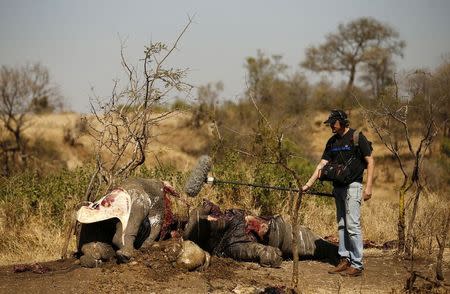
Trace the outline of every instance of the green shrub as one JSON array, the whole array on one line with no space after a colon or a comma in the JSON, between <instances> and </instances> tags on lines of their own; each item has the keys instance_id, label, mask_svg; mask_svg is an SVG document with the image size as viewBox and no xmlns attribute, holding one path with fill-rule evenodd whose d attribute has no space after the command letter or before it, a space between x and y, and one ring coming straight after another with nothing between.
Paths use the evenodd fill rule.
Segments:
<instances>
[{"instance_id":1,"label":"green shrub","mask_svg":"<svg viewBox=\"0 0 450 294\"><path fill-rule=\"evenodd\" d=\"M236 152L225 152L221 158L216 158L214 162L214 167L212 172L214 177L220 180L238 182L250 182L251 177L248 171L248 166ZM244 186L222 184L214 186L217 193L218 204L220 205L229 203L234 204L235 207L241 207L248 192L248 188Z\"/></svg>"},{"instance_id":2,"label":"green shrub","mask_svg":"<svg viewBox=\"0 0 450 294\"><path fill-rule=\"evenodd\" d=\"M297 189L295 181L291 174L280 165L274 164L268 164L263 161L255 161L244 158L237 152L230 151L224 153L220 159L214 162L214 176L221 180L249 183L271 186L282 187L287 187L292 186L293 189ZM287 210L289 195L288 191L281 191L261 188L236 185L217 185L216 190L218 195L219 205L224 203L233 205L235 207L258 210L262 215L270 215L280 213ZM289 166L297 172L303 183L307 181L314 170L315 166L305 159L299 158L294 158L289 162ZM322 203L326 205L331 205L333 201L328 197L311 197L311 201ZM332 187L328 184L317 184L314 188L315 191L330 192ZM249 203L253 206L249 207Z\"/></svg>"},{"instance_id":3,"label":"green shrub","mask_svg":"<svg viewBox=\"0 0 450 294\"><path fill-rule=\"evenodd\" d=\"M45 173L41 170L30 170L8 177L0 178L0 210L4 211L4 219L6 226L23 226L31 216L41 216L57 226L65 225L70 218L76 205L85 200L84 195L93 171L93 167L88 165L71 171L66 169ZM244 158L237 152L231 151L224 153L221 157L214 160L213 176L222 180L284 187L288 187L292 183L292 188L297 188L291 175L279 165L256 162ZM276 214L286 210L287 201L289 196L287 192L235 185L215 185L213 191L214 195L207 195L225 208L238 207L260 212L262 214ZM169 181L177 188L183 187L189 174L178 171L173 165L160 165L153 169L142 166L133 176L148 178L155 178ZM303 182L307 180L315 167L304 159L296 158L290 162L290 166L296 170ZM323 191L329 191L332 189L326 185L318 185L316 190ZM308 201L328 202L326 197L315 197Z\"/></svg>"},{"instance_id":4,"label":"green shrub","mask_svg":"<svg viewBox=\"0 0 450 294\"><path fill-rule=\"evenodd\" d=\"M5 212L5 222L7 226L20 225L25 225L28 217L32 215L38 215L52 219L55 223L62 224L67 218L67 214L72 212L73 207L82 200L84 194L92 173L92 169L88 166L71 171L64 169L54 172L48 174L44 174L40 171L34 170L28 170L22 173L6 178L0 178L0 206Z\"/></svg>"}]
</instances>

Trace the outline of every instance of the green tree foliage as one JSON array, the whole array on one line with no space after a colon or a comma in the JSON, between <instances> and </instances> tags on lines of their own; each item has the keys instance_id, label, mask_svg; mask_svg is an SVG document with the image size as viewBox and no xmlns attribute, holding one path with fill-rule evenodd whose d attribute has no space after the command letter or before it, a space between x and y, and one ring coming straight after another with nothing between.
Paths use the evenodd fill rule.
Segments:
<instances>
[{"instance_id":1,"label":"green tree foliage","mask_svg":"<svg viewBox=\"0 0 450 294\"><path fill-rule=\"evenodd\" d=\"M437 124L442 127L442 135L448 138L450 137L450 75L450 54L440 66L436 69L431 78L430 84L429 86L431 99L436 100L439 107L437 110Z\"/></svg>"},{"instance_id":2,"label":"green tree foliage","mask_svg":"<svg viewBox=\"0 0 450 294\"><path fill-rule=\"evenodd\" d=\"M262 51L258 50L256 57L248 57L245 64L248 86L246 95L248 99L253 99L264 108L272 110L269 112L277 116L285 114L295 114L305 109L306 102L310 93L310 86L305 76L297 71L292 74L288 74L288 66L282 62L282 55L274 55L267 57Z\"/></svg>"},{"instance_id":3,"label":"green tree foliage","mask_svg":"<svg viewBox=\"0 0 450 294\"><path fill-rule=\"evenodd\" d=\"M273 102L274 97L273 88L277 82L281 80L287 69L287 65L281 62L282 56L278 55L274 55L270 58L265 56L265 54L258 49L256 57L248 57L246 60L245 67L247 71L248 85L247 95L252 95L258 101L269 103Z\"/></svg>"},{"instance_id":4,"label":"green tree foliage","mask_svg":"<svg viewBox=\"0 0 450 294\"><path fill-rule=\"evenodd\" d=\"M275 152L277 143L276 134L283 134L290 147L285 149L286 154L303 153L309 143L302 140L301 129L301 123L306 116L310 91L310 86L305 76L297 72L288 73L288 66L282 62L282 56L274 56L268 57L259 50L256 57L247 57L245 65L247 72L248 89L245 96L239 102L229 102L222 104L216 113L216 120L220 137L215 149L216 160L221 161L230 156L226 155L231 152L240 158L239 164L246 164L249 170L249 181L286 187L293 178L282 166L277 165L277 160ZM254 197L254 203L266 213L274 212L280 206L276 206L278 195L272 191L258 190L250 191ZM289 164L293 162L291 157Z\"/></svg>"},{"instance_id":5,"label":"green tree foliage","mask_svg":"<svg viewBox=\"0 0 450 294\"><path fill-rule=\"evenodd\" d=\"M385 88L393 83L393 78L395 71L395 64L389 51L381 48L374 48L367 53L368 59L366 63L362 67L362 71L361 80L371 89L371 93L373 97L379 96Z\"/></svg>"},{"instance_id":6,"label":"green tree foliage","mask_svg":"<svg viewBox=\"0 0 450 294\"><path fill-rule=\"evenodd\" d=\"M256 57L247 57L245 65L247 72L248 88L245 96L239 101L235 103L224 103L220 110L216 112L217 124L222 132L223 140L226 144L231 143L237 148L252 149L253 140L251 135L259 129L258 124L262 112L273 124L284 128L284 133L289 133L296 137L297 127L303 118L307 110L307 103L310 93L310 86L305 76L298 72L288 73L288 66L282 62L282 57L277 55L268 57L259 50Z\"/></svg>"},{"instance_id":7,"label":"green tree foliage","mask_svg":"<svg viewBox=\"0 0 450 294\"><path fill-rule=\"evenodd\" d=\"M392 71L392 57L396 55L401 56L406 42L399 40L399 33L388 25L380 22L372 18L363 17L352 21L346 24L340 24L337 31L326 36L325 42L317 46L312 46L306 49L306 60L300 64L304 67L315 72L340 72L345 73L348 77L347 90L350 90L353 86L358 68L361 65L365 66L365 70L366 80L371 80L378 92L380 87L386 84L389 75Z\"/></svg>"},{"instance_id":8,"label":"green tree foliage","mask_svg":"<svg viewBox=\"0 0 450 294\"><path fill-rule=\"evenodd\" d=\"M193 123L194 127L198 128L202 125L207 122L215 121L215 117L216 109L218 105L220 98L221 92L223 91L224 87L223 83L221 81L214 83L209 83L205 85L198 87L197 92L197 102L194 108L193 119Z\"/></svg>"},{"instance_id":9,"label":"green tree foliage","mask_svg":"<svg viewBox=\"0 0 450 294\"><path fill-rule=\"evenodd\" d=\"M315 109L324 110L328 110L336 108L335 102L336 98L340 96L339 90L335 88L330 80L322 78L319 82L315 84L311 91L312 91L310 101L311 106Z\"/></svg>"}]
</instances>

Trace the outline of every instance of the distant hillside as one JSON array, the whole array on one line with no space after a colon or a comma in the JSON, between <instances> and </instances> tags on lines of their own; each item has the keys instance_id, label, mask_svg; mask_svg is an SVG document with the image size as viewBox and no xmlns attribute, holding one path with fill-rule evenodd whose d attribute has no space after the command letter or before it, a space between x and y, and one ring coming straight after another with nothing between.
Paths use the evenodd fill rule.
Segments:
<instances>
[{"instance_id":1,"label":"distant hillside","mask_svg":"<svg viewBox=\"0 0 450 294\"><path fill-rule=\"evenodd\" d=\"M190 127L190 114L178 112L169 117L153 129L152 139L149 150L147 152L146 165L150 167L160 163L171 165L182 170L193 164L198 156L206 151L212 138L211 133L207 125L197 129ZM59 153L58 157L68 169L72 169L83 164L91 159L94 151L95 143L86 131L82 130L81 115L76 113L62 113L60 114L48 114L33 116L25 133L32 145L38 142L45 142Z\"/></svg>"}]
</instances>

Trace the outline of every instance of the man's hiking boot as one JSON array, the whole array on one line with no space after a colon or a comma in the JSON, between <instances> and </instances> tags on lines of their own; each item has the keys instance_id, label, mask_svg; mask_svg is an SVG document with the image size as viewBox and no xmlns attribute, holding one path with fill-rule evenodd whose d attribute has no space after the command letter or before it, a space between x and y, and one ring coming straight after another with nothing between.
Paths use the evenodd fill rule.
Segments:
<instances>
[{"instance_id":1,"label":"man's hiking boot","mask_svg":"<svg viewBox=\"0 0 450 294\"><path fill-rule=\"evenodd\" d=\"M350 263L347 259L343 258L342 258L337 266L328 271L329 274L336 274L344 271L350 268Z\"/></svg>"},{"instance_id":2,"label":"man's hiking boot","mask_svg":"<svg viewBox=\"0 0 450 294\"><path fill-rule=\"evenodd\" d=\"M356 277L361 275L362 274L362 270L361 269L357 269L353 267L350 267L345 270L341 272L340 271L340 275L350 277Z\"/></svg>"}]
</instances>

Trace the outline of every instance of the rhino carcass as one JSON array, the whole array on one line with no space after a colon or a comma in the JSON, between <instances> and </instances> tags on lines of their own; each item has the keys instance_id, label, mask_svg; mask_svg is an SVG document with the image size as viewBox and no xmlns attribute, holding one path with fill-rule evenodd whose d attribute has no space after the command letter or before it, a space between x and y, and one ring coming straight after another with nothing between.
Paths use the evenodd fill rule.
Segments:
<instances>
[{"instance_id":1,"label":"rhino carcass","mask_svg":"<svg viewBox=\"0 0 450 294\"><path fill-rule=\"evenodd\" d=\"M100 242L109 244L116 250L118 261L127 262L133 255L135 250L156 240L160 235L165 233L164 221L172 216L170 209L166 206L169 202L167 194L178 195L168 183L153 179L133 178L126 180L99 200L86 206L81 207L76 214L77 221L81 223L81 229L77 237L78 252L82 252L82 245L92 242Z\"/></svg>"}]
</instances>

